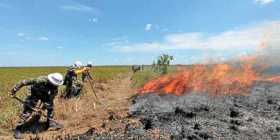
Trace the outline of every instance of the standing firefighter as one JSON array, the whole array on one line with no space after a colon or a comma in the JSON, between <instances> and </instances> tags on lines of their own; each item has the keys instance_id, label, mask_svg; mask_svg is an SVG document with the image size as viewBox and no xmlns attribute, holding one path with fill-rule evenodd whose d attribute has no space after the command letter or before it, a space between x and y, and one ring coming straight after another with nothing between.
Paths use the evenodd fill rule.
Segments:
<instances>
[{"instance_id":1,"label":"standing firefighter","mask_svg":"<svg viewBox=\"0 0 280 140\"><path fill-rule=\"evenodd\" d=\"M47 110L47 122L49 130L56 130L62 128L62 126L58 124L53 121L53 115L54 117L53 110L54 105L53 101L55 97L58 93L58 86L62 85L63 83L63 76L59 73L53 73L46 76L42 76L32 80L24 80L14 86L10 92L11 96L17 99L19 99L15 96L17 91L19 91L22 87L26 86L30 86L31 94L26 99L24 103L24 108L22 113L20 116L20 120L17 124L15 131L14 138L18 139L22 138L21 133L21 132L23 125L27 123L29 118L30 118L34 109L39 101L44 104L43 108Z\"/></svg>"},{"instance_id":2,"label":"standing firefighter","mask_svg":"<svg viewBox=\"0 0 280 140\"><path fill-rule=\"evenodd\" d=\"M77 61L76 63L67 70L65 77L64 85L66 85L65 96L63 97L68 98L79 96L81 91L83 87L82 81L78 80L78 75L83 73L90 68L84 67L80 61Z\"/></svg>"}]
</instances>

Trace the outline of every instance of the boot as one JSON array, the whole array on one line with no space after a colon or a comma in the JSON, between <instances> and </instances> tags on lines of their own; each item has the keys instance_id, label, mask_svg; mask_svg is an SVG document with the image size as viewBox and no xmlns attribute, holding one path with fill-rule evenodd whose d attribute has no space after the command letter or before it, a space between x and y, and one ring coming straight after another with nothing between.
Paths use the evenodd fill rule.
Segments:
<instances>
[{"instance_id":1,"label":"boot","mask_svg":"<svg viewBox=\"0 0 280 140\"><path fill-rule=\"evenodd\" d=\"M14 138L17 139L23 139L23 137L21 131L19 129L15 129L14 134Z\"/></svg>"},{"instance_id":2,"label":"boot","mask_svg":"<svg viewBox=\"0 0 280 140\"><path fill-rule=\"evenodd\" d=\"M63 126L62 125L57 123L53 121L49 121L49 125L48 130L51 131L55 131L63 128Z\"/></svg>"}]
</instances>

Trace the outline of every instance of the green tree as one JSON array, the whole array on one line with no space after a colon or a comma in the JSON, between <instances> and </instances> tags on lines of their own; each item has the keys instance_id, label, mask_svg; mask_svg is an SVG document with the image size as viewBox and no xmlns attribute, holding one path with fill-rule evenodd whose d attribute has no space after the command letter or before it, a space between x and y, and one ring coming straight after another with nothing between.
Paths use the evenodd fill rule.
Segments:
<instances>
[{"instance_id":1,"label":"green tree","mask_svg":"<svg viewBox=\"0 0 280 140\"><path fill-rule=\"evenodd\" d=\"M168 70L168 66L169 66L171 61L173 60L173 56L166 54L161 54L163 55L159 56L157 60L153 62L153 67L155 71L160 73L162 74L166 74Z\"/></svg>"}]
</instances>

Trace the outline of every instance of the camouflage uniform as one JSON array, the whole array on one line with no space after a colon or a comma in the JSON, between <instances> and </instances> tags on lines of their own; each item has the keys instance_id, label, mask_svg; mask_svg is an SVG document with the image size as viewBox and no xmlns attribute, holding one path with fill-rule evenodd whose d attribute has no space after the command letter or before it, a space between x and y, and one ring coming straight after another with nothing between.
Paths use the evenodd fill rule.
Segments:
<instances>
[{"instance_id":1,"label":"camouflage uniform","mask_svg":"<svg viewBox=\"0 0 280 140\"><path fill-rule=\"evenodd\" d=\"M76 73L75 72L76 69L74 67L70 67L67 71L67 72L64 79L64 85L66 85L65 96L65 98L70 98L74 96L78 96L79 95L81 91L83 86L82 84L78 79L78 77Z\"/></svg>"},{"instance_id":2,"label":"camouflage uniform","mask_svg":"<svg viewBox=\"0 0 280 140\"><path fill-rule=\"evenodd\" d=\"M52 122L50 121L53 117L54 116L53 111L53 105L54 107L53 101L58 92L58 87L49 82L48 78L46 76L42 76L32 80L24 80L19 83L15 85L11 92L14 94L24 86L30 86L31 93L32 94L27 97L25 102L29 105L29 106L34 107L36 106L39 100L44 104L44 108L47 109L47 119L48 123ZM32 114L32 109L31 109L26 105L24 105L24 108L22 114L20 115L20 119L22 119L18 122L16 130L17 129L18 129L29 119Z\"/></svg>"}]
</instances>

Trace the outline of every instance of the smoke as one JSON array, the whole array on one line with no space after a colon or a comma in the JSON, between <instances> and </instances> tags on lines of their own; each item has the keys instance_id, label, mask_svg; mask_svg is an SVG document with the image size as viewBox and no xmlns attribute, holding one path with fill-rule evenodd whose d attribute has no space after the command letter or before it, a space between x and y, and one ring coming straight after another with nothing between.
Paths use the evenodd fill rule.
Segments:
<instances>
[{"instance_id":1,"label":"smoke","mask_svg":"<svg viewBox=\"0 0 280 140\"><path fill-rule=\"evenodd\" d=\"M257 47L256 52L257 60L263 62L267 63L265 64L275 65L279 65L280 59L279 61L280 55L279 57L280 51L280 22L276 22L274 23L273 23L269 26L263 31L264 35L262 40L260 46Z\"/></svg>"}]
</instances>

